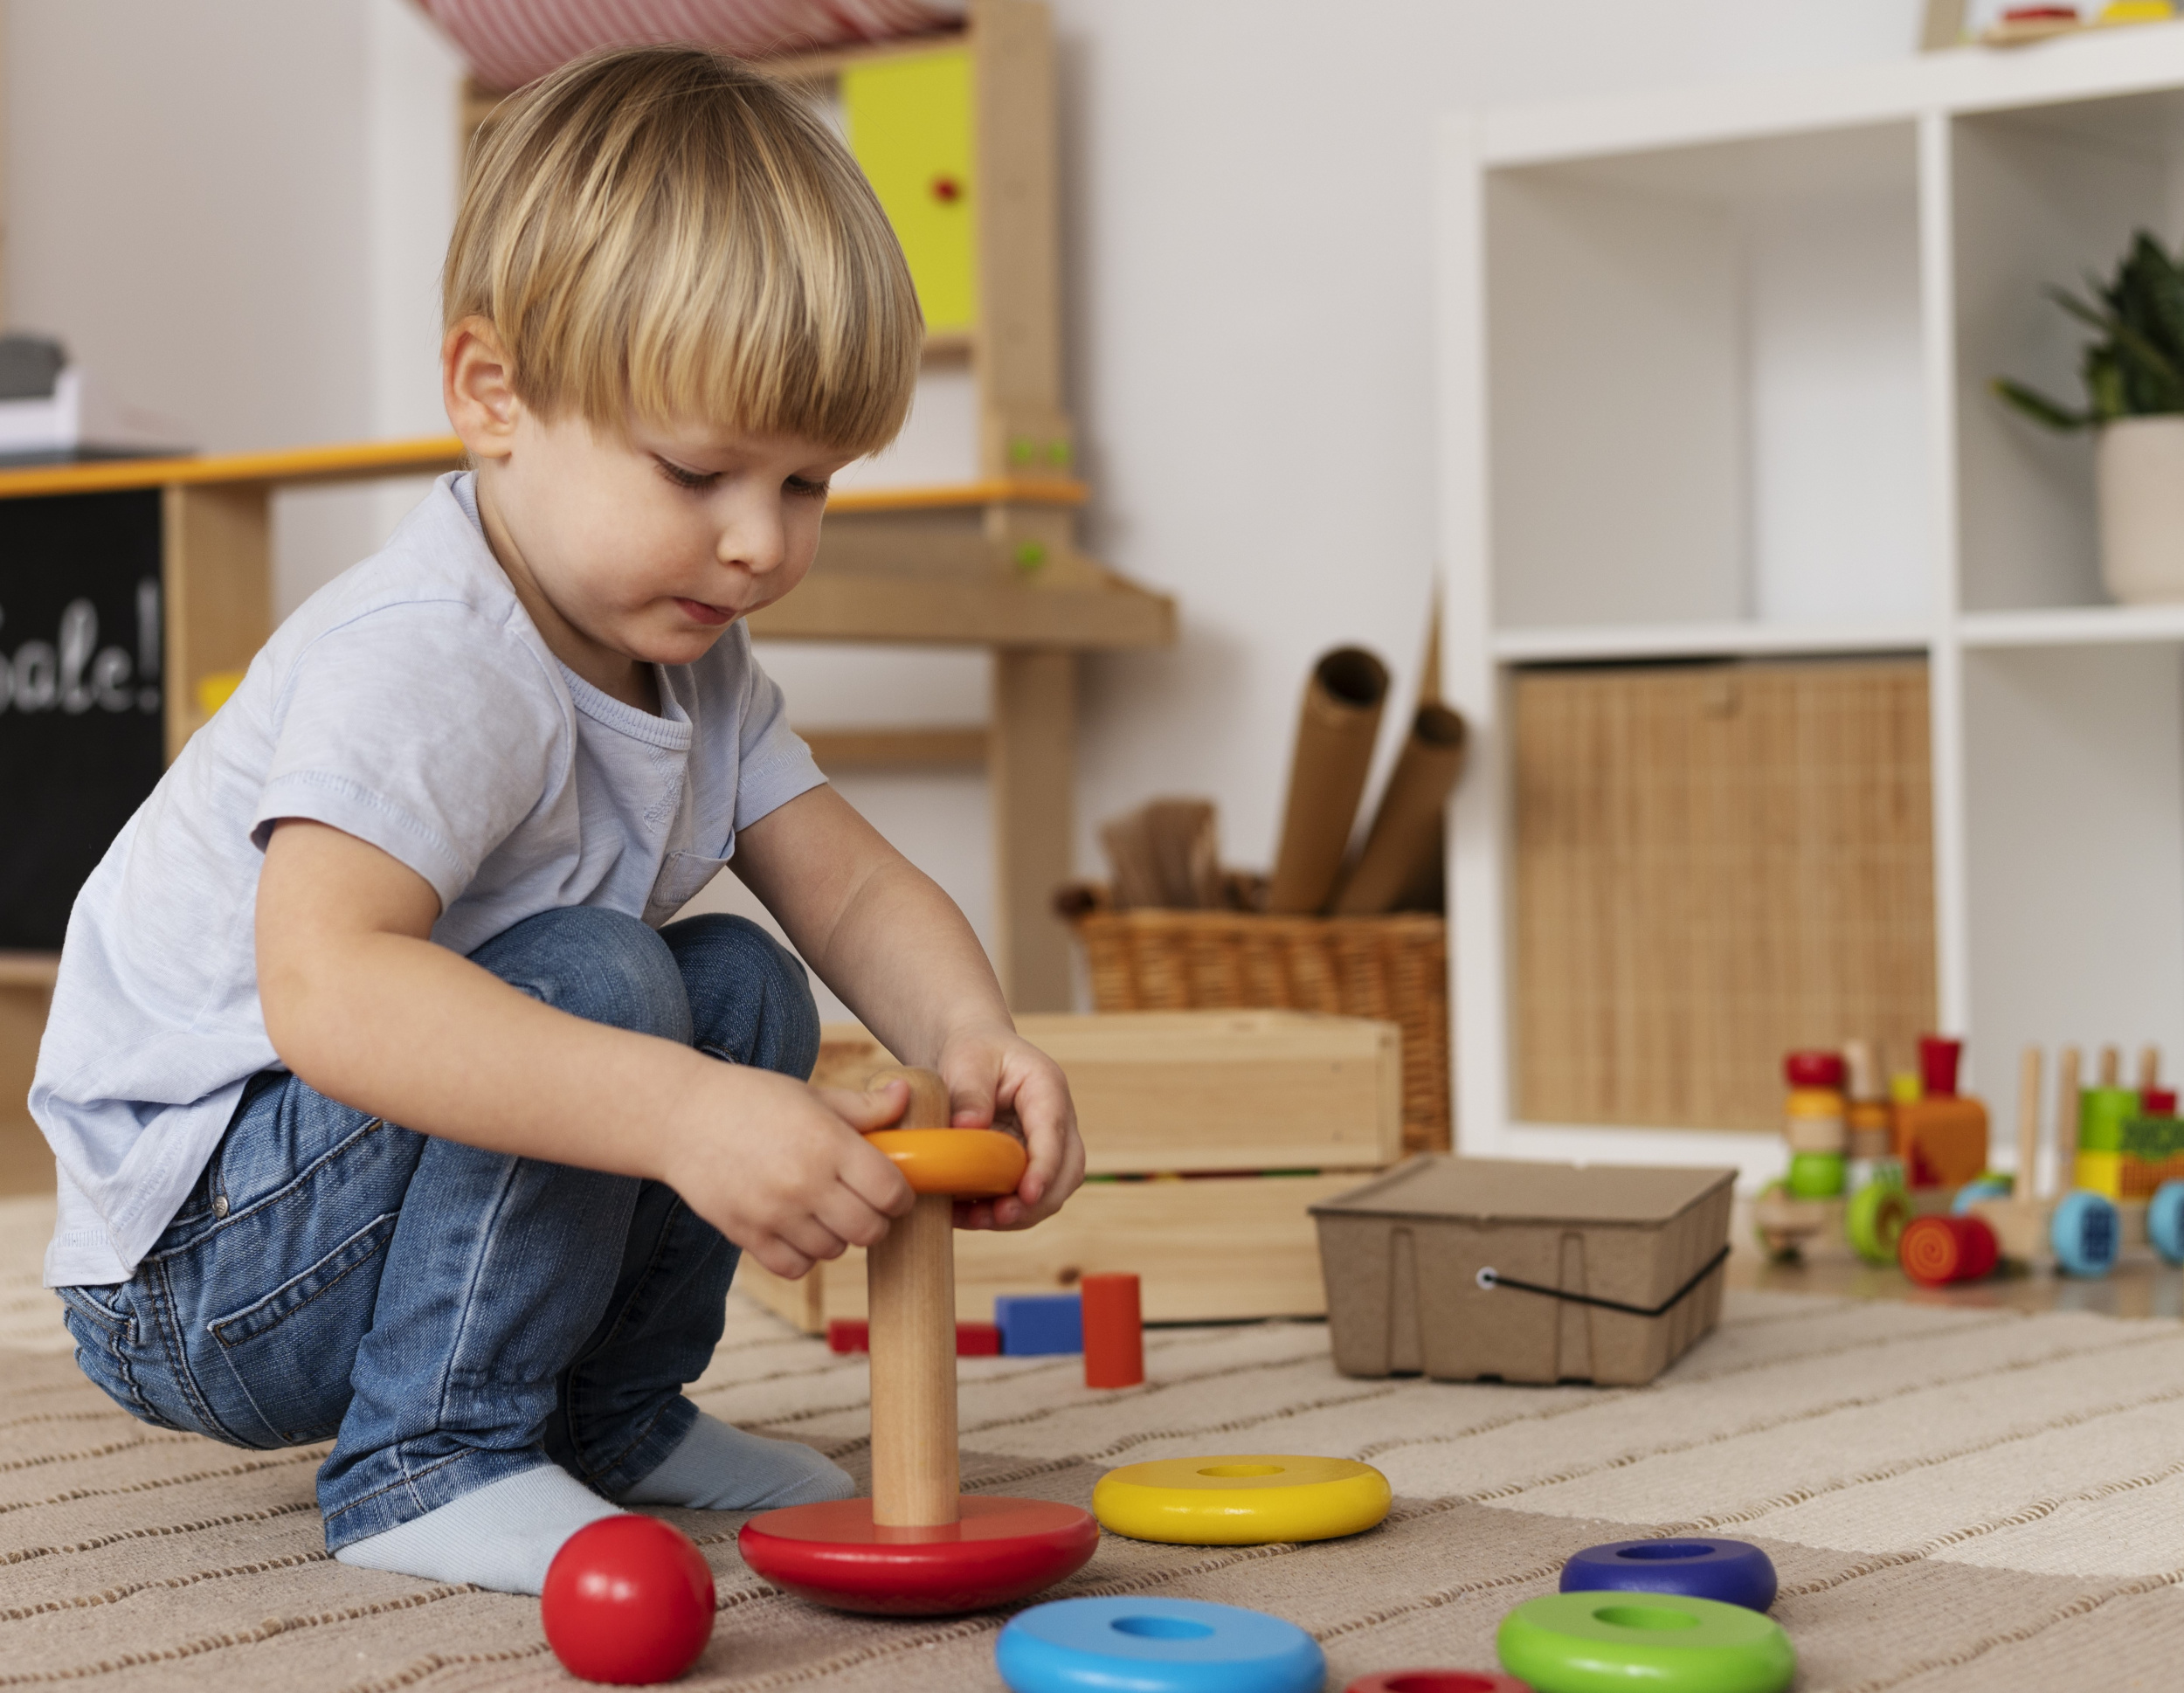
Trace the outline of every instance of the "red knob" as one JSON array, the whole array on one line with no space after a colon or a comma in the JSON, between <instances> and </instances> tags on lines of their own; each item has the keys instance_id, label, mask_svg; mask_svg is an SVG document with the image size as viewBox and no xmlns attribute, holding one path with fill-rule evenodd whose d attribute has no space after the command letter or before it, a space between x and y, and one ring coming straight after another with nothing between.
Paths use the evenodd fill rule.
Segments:
<instances>
[{"instance_id":1,"label":"red knob","mask_svg":"<svg viewBox=\"0 0 2184 1693\"><path fill-rule=\"evenodd\" d=\"M954 176L943 174L935 177L931 183L930 190L934 198L944 204L952 204L962 198L963 190L960 182Z\"/></svg>"}]
</instances>

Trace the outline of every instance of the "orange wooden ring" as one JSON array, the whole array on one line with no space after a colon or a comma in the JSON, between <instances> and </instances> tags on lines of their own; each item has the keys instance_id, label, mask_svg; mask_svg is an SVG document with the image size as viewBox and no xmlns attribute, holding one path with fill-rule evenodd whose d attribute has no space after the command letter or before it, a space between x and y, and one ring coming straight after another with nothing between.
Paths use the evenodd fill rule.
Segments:
<instances>
[{"instance_id":1,"label":"orange wooden ring","mask_svg":"<svg viewBox=\"0 0 2184 1693\"><path fill-rule=\"evenodd\" d=\"M878 1130L865 1137L898 1166L916 1192L967 1198L997 1197L1015 1192L1028 1162L1026 1149L1014 1137L999 1130L971 1129Z\"/></svg>"}]
</instances>

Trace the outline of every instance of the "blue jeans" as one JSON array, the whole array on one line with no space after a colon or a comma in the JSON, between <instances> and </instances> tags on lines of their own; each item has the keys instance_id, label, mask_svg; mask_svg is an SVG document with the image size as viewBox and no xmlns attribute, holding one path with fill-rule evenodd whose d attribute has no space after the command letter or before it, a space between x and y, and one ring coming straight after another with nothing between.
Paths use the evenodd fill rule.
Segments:
<instances>
[{"instance_id":1,"label":"blue jeans","mask_svg":"<svg viewBox=\"0 0 2184 1693\"><path fill-rule=\"evenodd\" d=\"M663 1462L698 1415L681 1388L702 1372L720 1337L737 1249L662 1185L496 1153L409 1131L324 1097L284 1070L254 1076L197 1186L128 1283L60 1289L84 1372L143 1420L260 1449L336 1439L317 1479L329 1551L398 1525L475 1489L550 1460L611 1498ZM657 932L620 913L577 907L535 916L478 948L472 959L536 999L582 1018L689 1044L718 1059L807 1077L818 1054L818 1017L802 965L754 924L722 915L686 919Z\"/></svg>"}]
</instances>

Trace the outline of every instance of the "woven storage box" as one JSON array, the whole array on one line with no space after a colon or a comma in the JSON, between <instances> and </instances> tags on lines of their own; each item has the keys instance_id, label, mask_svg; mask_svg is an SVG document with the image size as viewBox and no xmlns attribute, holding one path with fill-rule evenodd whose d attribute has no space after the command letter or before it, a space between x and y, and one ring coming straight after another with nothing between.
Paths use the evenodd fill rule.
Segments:
<instances>
[{"instance_id":1,"label":"woven storage box","mask_svg":"<svg viewBox=\"0 0 2184 1693\"><path fill-rule=\"evenodd\" d=\"M1725 1169L1593 1166L1427 1157L1411 1159L1358 1189L1310 1207L1317 1223L1334 1363L1344 1375L1372 1377L1420 1372L1434 1379L1639 1385L1649 1381L1715 1325L1722 1300L1735 1171Z\"/></svg>"},{"instance_id":2,"label":"woven storage box","mask_svg":"<svg viewBox=\"0 0 2184 1693\"><path fill-rule=\"evenodd\" d=\"M1422 914L1330 918L1221 911L1109 909L1102 889L1067 889L1061 907L1087 951L1095 1009L1100 1012L1256 1008L1303 1010L1390 1020L1401 1031L1403 1144L1408 1152L1446 1151L1450 1145L1450 1073L1445 918Z\"/></svg>"}]
</instances>

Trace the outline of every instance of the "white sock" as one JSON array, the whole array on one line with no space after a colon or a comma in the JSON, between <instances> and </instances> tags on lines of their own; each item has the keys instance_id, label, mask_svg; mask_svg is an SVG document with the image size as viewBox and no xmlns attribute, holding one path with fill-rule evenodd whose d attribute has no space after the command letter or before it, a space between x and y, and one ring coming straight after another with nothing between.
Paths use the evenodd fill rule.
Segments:
<instances>
[{"instance_id":1,"label":"white sock","mask_svg":"<svg viewBox=\"0 0 2184 1693\"><path fill-rule=\"evenodd\" d=\"M392 1529L346 1545L334 1555L344 1563L443 1582L467 1583L498 1591L539 1595L551 1560L569 1537L591 1522L623 1513L555 1464L546 1463L489 1483Z\"/></svg>"},{"instance_id":2,"label":"white sock","mask_svg":"<svg viewBox=\"0 0 2184 1693\"><path fill-rule=\"evenodd\" d=\"M818 1452L796 1441L755 1436L702 1413L688 1434L660 1465L619 1496L619 1503L628 1505L669 1505L723 1510L756 1510L849 1498L857 1491L852 1477Z\"/></svg>"}]
</instances>

